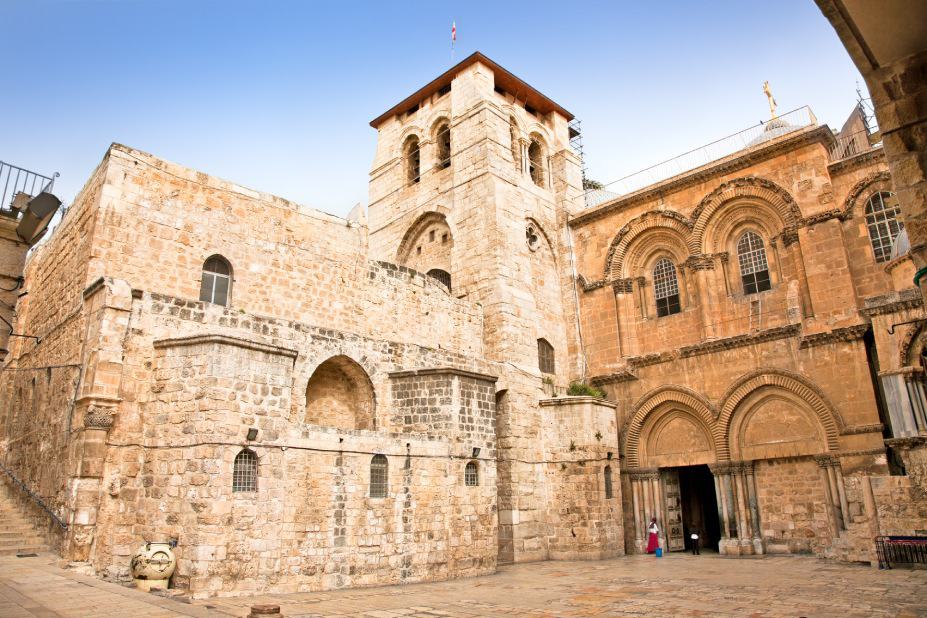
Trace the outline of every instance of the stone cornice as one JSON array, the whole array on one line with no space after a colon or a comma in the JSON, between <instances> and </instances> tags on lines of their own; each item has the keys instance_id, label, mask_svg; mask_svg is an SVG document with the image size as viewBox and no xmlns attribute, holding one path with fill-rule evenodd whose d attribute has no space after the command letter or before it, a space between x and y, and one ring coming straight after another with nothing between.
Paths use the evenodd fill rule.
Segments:
<instances>
[{"instance_id":1,"label":"stone cornice","mask_svg":"<svg viewBox=\"0 0 927 618\"><path fill-rule=\"evenodd\" d=\"M798 323L774 328L751 334L746 334L717 340L707 341L697 344L683 347L679 349L679 357L684 358L761 343L794 336L800 333L801 327Z\"/></svg>"},{"instance_id":2,"label":"stone cornice","mask_svg":"<svg viewBox=\"0 0 927 618\"><path fill-rule=\"evenodd\" d=\"M450 375L469 378L494 383L499 379L495 376L451 367L438 367L434 368L425 368L413 370L405 370L387 373L391 379L396 379L421 376L446 375Z\"/></svg>"},{"instance_id":3,"label":"stone cornice","mask_svg":"<svg viewBox=\"0 0 927 618\"><path fill-rule=\"evenodd\" d=\"M606 283L607 283L605 279L593 280L587 280L586 277L581 274L577 276L577 280L583 291L587 293L600 288L605 287Z\"/></svg>"},{"instance_id":4,"label":"stone cornice","mask_svg":"<svg viewBox=\"0 0 927 618\"><path fill-rule=\"evenodd\" d=\"M563 406L581 404L592 404L605 406L616 410L619 404L606 399L588 396L565 396L539 400L539 405L543 407L550 406Z\"/></svg>"},{"instance_id":5,"label":"stone cornice","mask_svg":"<svg viewBox=\"0 0 927 618\"><path fill-rule=\"evenodd\" d=\"M647 201L659 195L677 191L691 185L702 183L714 177L744 169L757 163L774 157L786 151L817 142L830 143L833 139L832 133L827 126L822 125L797 131L795 135L763 146L736 156L732 155L643 188L626 196L621 196L578 215L567 222L570 227L581 226L639 203Z\"/></svg>"},{"instance_id":6,"label":"stone cornice","mask_svg":"<svg viewBox=\"0 0 927 618\"><path fill-rule=\"evenodd\" d=\"M163 349L188 346L212 344L225 345L296 359L298 355L298 351L251 340L218 334L199 335L155 340L152 346L156 349Z\"/></svg>"},{"instance_id":7,"label":"stone cornice","mask_svg":"<svg viewBox=\"0 0 927 618\"><path fill-rule=\"evenodd\" d=\"M840 434L843 435L856 435L872 433L879 433L881 434L884 428L883 424L879 423L873 424L847 426L841 429Z\"/></svg>"},{"instance_id":8,"label":"stone cornice","mask_svg":"<svg viewBox=\"0 0 927 618\"><path fill-rule=\"evenodd\" d=\"M898 449L907 450L913 448L918 448L927 447L927 436L913 436L909 437L888 439L884 441L886 445L894 449Z\"/></svg>"},{"instance_id":9,"label":"stone cornice","mask_svg":"<svg viewBox=\"0 0 927 618\"><path fill-rule=\"evenodd\" d=\"M864 299L864 306L859 312L866 317L888 314L906 310L919 308L923 306L923 301L920 292L917 288L911 288L902 291Z\"/></svg>"},{"instance_id":10,"label":"stone cornice","mask_svg":"<svg viewBox=\"0 0 927 618\"><path fill-rule=\"evenodd\" d=\"M807 335L802 337L800 343L800 348L807 348L839 342L844 342L857 340L862 338L869 329L869 324L862 324L835 329L825 332Z\"/></svg>"},{"instance_id":11,"label":"stone cornice","mask_svg":"<svg viewBox=\"0 0 927 618\"><path fill-rule=\"evenodd\" d=\"M618 383L636 380L638 378L631 369L624 369L617 372L590 377L590 381L593 385L597 386L612 383Z\"/></svg>"},{"instance_id":12,"label":"stone cornice","mask_svg":"<svg viewBox=\"0 0 927 618\"><path fill-rule=\"evenodd\" d=\"M880 146L871 148L856 155L839 160L828 165L828 171L833 175L841 173L865 166L870 165L872 162L885 159L884 149Z\"/></svg>"}]
</instances>

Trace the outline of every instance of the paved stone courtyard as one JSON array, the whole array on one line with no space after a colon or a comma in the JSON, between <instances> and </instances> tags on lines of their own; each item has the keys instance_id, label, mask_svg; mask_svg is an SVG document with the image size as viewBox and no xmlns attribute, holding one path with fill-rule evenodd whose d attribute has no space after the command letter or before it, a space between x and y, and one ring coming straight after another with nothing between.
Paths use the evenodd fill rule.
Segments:
<instances>
[{"instance_id":1,"label":"paved stone courtyard","mask_svg":"<svg viewBox=\"0 0 927 618\"><path fill-rule=\"evenodd\" d=\"M771 557L755 559L727 559L712 555L672 555L660 560L650 557L631 557L595 562L549 562L503 567L497 575L448 582L317 593L203 600L189 604L105 582L56 567L50 555L33 558L0 557L0 617L90 617L247 616L249 605L270 602L280 604L285 617L353 616L374 618L417 617L533 616L538 617L635 616L743 616L760 617L839 616L843 618L877 616L927 616L927 571L881 571L864 566L837 564L808 557Z\"/></svg>"}]
</instances>

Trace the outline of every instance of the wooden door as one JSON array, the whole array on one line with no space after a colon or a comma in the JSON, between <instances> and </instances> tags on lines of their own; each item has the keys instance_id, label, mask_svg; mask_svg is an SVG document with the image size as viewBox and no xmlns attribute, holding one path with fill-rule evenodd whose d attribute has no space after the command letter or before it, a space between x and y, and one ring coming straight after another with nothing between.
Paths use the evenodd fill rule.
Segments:
<instances>
[{"instance_id":1,"label":"wooden door","mask_svg":"<svg viewBox=\"0 0 927 618\"><path fill-rule=\"evenodd\" d=\"M661 474L661 485L663 489L663 494L665 509L664 520L666 538L669 551L680 551L685 549L685 543L683 526L682 509L678 471L674 469L662 469Z\"/></svg>"}]
</instances>

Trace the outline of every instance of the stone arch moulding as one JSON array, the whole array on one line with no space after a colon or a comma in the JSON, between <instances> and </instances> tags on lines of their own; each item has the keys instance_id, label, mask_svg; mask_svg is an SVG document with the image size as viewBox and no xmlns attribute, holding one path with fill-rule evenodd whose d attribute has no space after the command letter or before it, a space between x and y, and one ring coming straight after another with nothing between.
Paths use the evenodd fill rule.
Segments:
<instances>
[{"instance_id":1,"label":"stone arch moulding","mask_svg":"<svg viewBox=\"0 0 927 618\"><path fill-rule=\"evenodd\" d=\"M793 197L784 189L772 181L759 177L749 176L734 179L723 183L705 197L701 201L692 213L692 232L689 239L691 253L696 254L704 253L703 238L706 228L713 215L727 203L738 198L752 198L763 201L773 206L781 217L786 228L796 227L802 218L801 212Z\"/></svg>"},{"instance_id":2,"label":"stone arch moulding","mask_svg":"<svg viewBox=\"0 0 927 618\"><path fill-rule=\"evenodd\" d=\"M861 197L866 197L876 189L892 192L890 174L886 171L881 171L870 174L855 184L848 194L839 218L845 220L851 218L856 207L859 202Z\"/></svg>"},{"instance_id":3,"label":"stone arch moulding","mask_svg":"<svg viewBox=\"0 0 927 618\"><path fill-rule=\"evenodd\" d=\"M405 265L411 253L414 244L417 238L431 225L437 223L443 223L449 227L452 239L457 234L448 220L446 215L447 209L439 206L436 210L428 211L417 217L404 234L397 251L396 256L396 264L401 265Z\"/></svg>"},{"instance_id":4,"label":"stone arch moulding","mask_svg":"<svg viewBox=\"0 0 927 618\"><path fill-rule=\"evenodd\" d=\"M690 220L680 213L670 210L652 210L639 215L620 228L616 235L611 242L606 258L604 270L604 278L608 280L620 277L626 253L631 243L641 234L650 229L661 227L670 229L681 235L684 240L688 240L692 227Z\"/></svg>"},{"instance_id":5,"label":"stone arch moulding","mask_svg":"<svg viewBox=\"0 0 927 618\"><path fill-rule=\"evenodd\" d=\"M715 412L709 401L697 393L684 387L674 386L666 386L654 389L640 399L634 406L634 412L623 431L625 443L625 454L628 468L636 468L641 466L640 457L641 435L648 416L655 410L668 403L675 403L692 412L695 417L702 422L709 434L716 453L721 457L719 448L722 444L722 436L717 425Z\"/></svg>"},{"instance_id":6,"label":"stone arch moulding","mask_svg":"<svg viewBox=\"0 0 927 618\"><path fill-rule=\"evenodd\" d=\"M916 350L918 346L916 345L924 332L924 324L912 326L905 334L899 346L899 367L914 366L916 359L910 358L912 350Z\"/></svg>"},{"instance_id":7,"label":"stone arch moulding","mask_svg":"<svg viewBox=\"0 0 927 618\"><path fill-rule=\"evenodd\" d=\"M838 436L844 427L842 419L817 386L801 375L781 370L761 370L747 374L736 381L723 398L719 413L717 424L724 437L722 445L723 452L719 452L719 459L730 460L730 429L733 416L741 402L758 389L765 387L779 388L797 396L811 407L820 423L824 433L828 451L838 451Z\"/></svg>"},{"instance_id":8,"label":"stone arch moulding","mask_svg":"<svg viewBox=\"0 0 927 618\"><path fill-rule=\"evenodd\" d=\"M529 216L525 218L525 226L531 225L539 232L541 237L547 245L549 251L554 260L555 264L557 262L557 258L554 245L549 234L548 233L545 226L541 224L538 220Z\"/></svg>"}]
</instances>

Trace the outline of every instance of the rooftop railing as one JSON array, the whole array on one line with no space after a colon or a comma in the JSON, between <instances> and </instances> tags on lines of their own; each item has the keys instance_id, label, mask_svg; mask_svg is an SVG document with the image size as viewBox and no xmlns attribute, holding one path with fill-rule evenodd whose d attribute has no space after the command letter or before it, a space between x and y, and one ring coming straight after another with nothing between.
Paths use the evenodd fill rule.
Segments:
<instances>
[{"instance_id":1,"label":"rooftop railing","mask_svg":"<svg viewBox=\"0 0 927 618\"><path fill-rule=\"evenodd\" d=\"M863 130L846 135L838 135L835 142L830 148L829 153L831 162L834 162L849 158L881 146L881 134L877 133L873 134L868 130Z\"/></svg>"},{"instance_id":2,"label":"rooftop railing","mask_svg":"<svg viewBox=\"0 0 927 618\"><path fill-rule=\"evenodd\" d=\"M0 161L0 210L9 211L15 197L18 193L24 193L34 197L43 191L52 192L55 179L59 176L57 172L50 177Z\"/></svg>"},{"instance_id":3,"label":"rooftop railing","mask_svg":"<svg viewBox=\"0 0 927 618\"><path fill-rule=\"evenodd\" d=\"M802 129L817 125L817 120L810 107L805 106L777 116L777 118L756 125L677 156L604 185L604 189L617 195L626 195L681 174L727 157L745 149L753 147Z\"/></svg>"}]
</instances>

